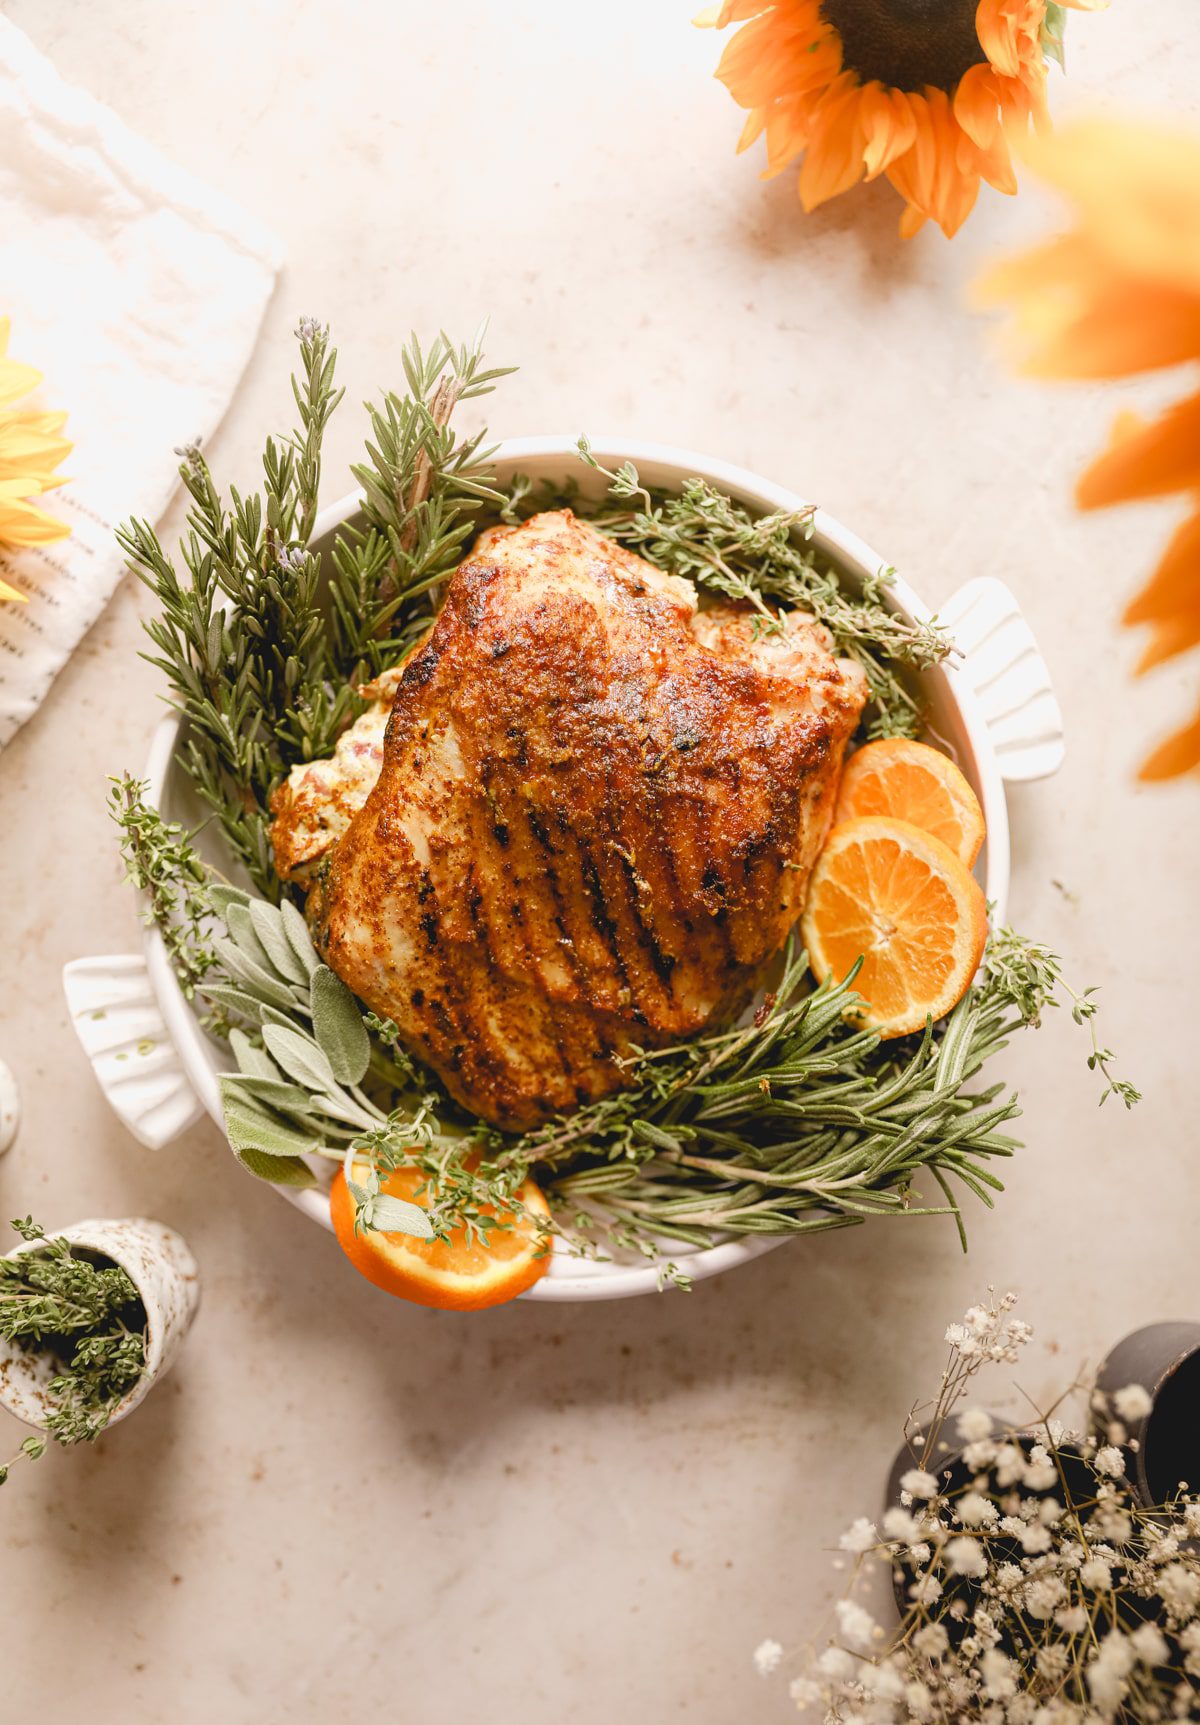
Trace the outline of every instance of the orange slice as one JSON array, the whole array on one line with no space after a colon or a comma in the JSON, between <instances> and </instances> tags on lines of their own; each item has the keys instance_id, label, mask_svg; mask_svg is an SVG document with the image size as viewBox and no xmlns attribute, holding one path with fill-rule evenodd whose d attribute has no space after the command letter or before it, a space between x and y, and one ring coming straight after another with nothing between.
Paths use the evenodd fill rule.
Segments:
<instances>
[{"instance_id":1,"label":"orange slice","mask_svg":"<svg viewBox=\"0 0 1200 1725\"><path fill-rule=\"evenodd\" d=\"M968 781L954 763L938 750L907 739L896 738L869 743L852 755L844 768L834 822L872 815L888 816L908 822L937 837L952 850L968 868L974 864L985 838L985 825L981 807Z\"/></svg>"},{"instance_id":2,"label":"orange slice","mask_svg":"<svg viewBox=\"0 0 1200 1725\"><path fill-rule=\"evenodd\" d=\"M815 976L844 978L861 954L864 962L853 986L867 1004L859 1021L888 1038L923 1029L927 1016L935 1021L945 1016L966 992L982 959L987 933L985 894L962 861L939 839L906 821L862 816L834 826L812 876L801 927Z\"/></svg>"},{"instance_id":3,"label":"orange slice","mask_svg":"<svg viewBox=\"0 0 1200 1725\"><path fill-rule=\"evenodd\" d=\"M476 1238L468 1243L465 1227L454 1230L448 1240L427 1241L403 1234L375 1232L354 1233L354 1202L346 1184L343 1168L338 1169L330 1195L331 1218L338 1242L354 1266L366 1279L389 1293L427 1307L462 1311L483 1309L512 1300L532 1286L547 1270L550 1259L546 1235L537 1227L536 1217L549 1217L549 1208L539 1186L527 1178L517 1195L530 1216L504 1214L501 1225L492 1229L486 1246ZM418 1195L426 1177L416 1168L402 1168L383 1179L382 1192L424 1206L428 1194ZM356 1164L354 1179L360 1182L366 1171L366 1164Z\"/></svg>"}]
</instances>

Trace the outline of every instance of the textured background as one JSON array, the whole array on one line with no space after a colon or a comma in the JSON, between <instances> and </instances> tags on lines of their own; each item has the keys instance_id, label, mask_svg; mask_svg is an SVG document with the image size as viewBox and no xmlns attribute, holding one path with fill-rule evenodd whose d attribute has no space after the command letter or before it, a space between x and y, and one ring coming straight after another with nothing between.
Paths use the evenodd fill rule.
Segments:
<instances>
[{"instance_id":1,"label":"textured background","mask_svg":"<svg viewBox=\"0 0 1200 1725\"><path fill-rule=\"evenodd\" d=\"M239 1170L210 1125L158 1157L138 1149L107 1113L66 1023L57 974L68 957L135 946L135 919L103 810L105 774L140 765L159 706L158 676L136 658L142 594L124 589L0 764L1 1047L25 1089L26 1127L0 1171L0 1215L155 1214L184 1231L202 1265L205 1304L181 1365L138 1414L86 1454L53 1455L9 1484L0 1503L7 1581L4 1717L184 1725L321 1725L376 1708L400 1718L769 1720L788 1716L783 1688L755 1679L748 1658L760 1637L818 1634L836 1582L824 1551L854 1514L873 1509L903 1413L939 1370L943 1326L991 1281L1016 1287L1038 1334L1019 1375L1038 1397L1140 1321L1197 1314L1195 1126L1184 1002L1196 976L1195 787L1137 790L1131 772L1152 736L1191 709L1192 669L1129 683L1134 647L1114 621L1175 511L1148 507L1077 519L1067 498L1119 400L1163 393L1038 386L1007 378L963 292L985 258L1044 228L1050 209L1037 193L983 204L952 247L935 230L902 247L896 197L882 184L804 220L787 177L765 184L732 152L740 117L710 76L718 41L688 28L689 4L411 3L11 0L5 10L41 47L163 149L279 226L291 260L253 365L210 452L218 473L250 485L265 429L287 424L290 331L299 311L333 321L349 395L333 431L325 490L337 496L364 423L357 402L393 379L407 330L467 332L490 311L493 354L523 367L490 404L495 431L612 430L710 450L797 487L857 530L936 604L970 575L997 573L1021 596L1055 674L1069 726L1069 760L1057 780L1015 793L1013 918L1063 951L1075 979L1103 985L1104 1033L1149 1095L1135 1115L1097 1108L1082 1036L1062 1016L1003 1059L1024 1097L1026 1142L996 1214L975 1213L966 1261L947 1222L887 1223L791 1247L688 1296L577 1308L517 1307L462 1320L391 1303L348 1271L331 1241ZM1195 0L1074 17L1058 112L1098 102L1195 115L1200 26Z\"/></svg>"}]
</instances>

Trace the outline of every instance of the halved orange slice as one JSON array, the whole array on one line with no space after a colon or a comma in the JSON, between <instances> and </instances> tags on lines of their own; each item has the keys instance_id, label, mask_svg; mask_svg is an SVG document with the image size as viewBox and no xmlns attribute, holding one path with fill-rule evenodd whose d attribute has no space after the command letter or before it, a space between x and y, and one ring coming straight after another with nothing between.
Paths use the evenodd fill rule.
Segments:
<instances>
[{"instance_id":1,"label":"halved orange slice","mask_svg":"<svg viewBox=\"0 0 1200 1725\"><path fill-rule=\"evenodd\" d=\"M461 1311L484 1309L514 1299L544 1275L550 1260L547 1239L534 1218L550 1216L549 1208L539 1186L527 1178L517 1194L528 1215L492 1212L502 1224L491 1229L487 1246L477 1239L468 1243L465 1227L454 1230L448 1240L422 1240L408 1235L377 1232L354 1233L354 1202L339 1167L330 1195L331 1218L338 1242L357 1270L375 1285L392 1294L424 1306ZM383 1193L425 1206L426 1198L418 1193L425 1176L416 1168L401 1168L382 1181ZM363 1179L366 1164L355 1164L355 1181Z\"/></svg>"},{"instance_id":2,"label":"halved orange slice","mask_svg":"<svg viewBox=\"0 0 1200 1725\"><path fill-rule=\"evenodd\" d=\"M941 751L908 739L898 738L868 743L849 759L843 772L834 822L879 814L908 822L942 840L969 869L977 858L985 836L984 816L974 792L959 768Z\"/></svg>"},{"instance_id":3,"label":"halved orange slice","mask_svg":"<svg viewBox=\"0 0 1200 1725\"><path fill-rule=\"evenodd\" d=\"M853 986L867 1004L860 1021L887 1039L924 1028L927 1016L936 1021L946 1015L966 992L982 958L987 935L985 895L963 862L939 839L906 821L862 816L834 826L812 876L801 928L812 968L818 979L845 977L861 954L864 962Z\"/></svg>"}]
</instances>

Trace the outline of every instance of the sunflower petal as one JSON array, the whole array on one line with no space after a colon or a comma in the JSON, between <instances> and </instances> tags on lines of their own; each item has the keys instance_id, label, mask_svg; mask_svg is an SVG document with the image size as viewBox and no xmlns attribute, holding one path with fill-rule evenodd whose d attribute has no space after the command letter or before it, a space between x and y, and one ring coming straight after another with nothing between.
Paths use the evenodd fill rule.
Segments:
<instances>
[{"instance_id":1,"label":"sunflower petal","mask_svg":"<svg viewBox=\"0 0 1200 1725\"><path fill-rule=\"evenodd\" d=\"M860 122L864 136L863 155L866 178L871 179L886 171L892 162L911 148L916 136L916 121L906 92L888 89L877 81L863 86L860 99Z\"/></svg>"},{"instance_id":2,"label":"sunflower petal","mask_svg":"<svg viewBox=\"0 0 1200 1725\"><path fill-rule=\"evenodd\" d=\"M0 361L0 407L4 407L26 395L42 381L42 374L33 367L5 358Z\"/></svg>"},{"instance_id":3,"label":"sunflower petal","mask_svg":"<svg viewBox=\"0 0 1200 1725\"><path fill-rule=\"evenodd\" d=\"M1146 585L1127 605L1122 620L1127 626L1162 623L1182 614L1194 614L1200 618L1200 509L1176 529L1155 571Z\"/></svg>"},{"instance_id":4,"label":"sunflower petal","mask_svg":"<svg viewBox=\"0 0 1200 1725\"><path fill-rule=\"evenodd\" d=\"M51 543L68 537L71 531L68 524L19 497L13 496L10 483L0 484L0 544L27 546Z\"/></svg>"},{"instance_id":5,"label":"sunflower petal","mask_svg":"<svg viewBox=\"0 0 1200 1725\"><path fill-rule=\"evenodd\" d=\"M5 601L21 603L28 603L26 595L0 578L0 601Z\"/></svg>"},{"instance_id":6,"label":"sunflower petal","mask_svg":"<svg viewBox=\"0 0 1200 1725\"><path fill-rule=\"evenodd\" d=\"M1160 781L1194 771L1200 766L1200 710L1192 723L1171 736L1152 753L1143 764L1138 775L1142 781Z\"/></svg>"},{"instance_id":7,"label":"sunflower petal","mask_svg":"<svg viewBox=\"0 0 1200 1725\"><path fill-rule=\"evenodd\" d=\"M862 179L864 172L864 140L860 115L860 87L848 73L836 83L814 112L799 179L799 193L805 209L810 212L824 202L846 191Z\"/></svg>"},{"instance_id":8,"label":"sunflower petal","mask_svg":"<svg viewBox=\"0 0 1200 1725\"><path fill-rule=\"evenodd\" d=\"M1080 507L1087 509L1135 499L1154 497L1200 486L1200 392L1167 410L1160 418L1109 448L1081 476L1075 493Z\"/></svg>"}]
</instances>

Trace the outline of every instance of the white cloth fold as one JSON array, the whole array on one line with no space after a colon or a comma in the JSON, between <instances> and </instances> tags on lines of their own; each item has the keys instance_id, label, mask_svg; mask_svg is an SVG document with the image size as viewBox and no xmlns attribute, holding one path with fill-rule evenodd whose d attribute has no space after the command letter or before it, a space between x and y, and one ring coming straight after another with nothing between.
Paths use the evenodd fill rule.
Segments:
<instances>
[{"instance_id":1,"label":"white cloth fold","mask_svg":"<svg viewBox=\"0 0 1200 1725\"><path fill-rule=\"evenodd\" d=\"M106 604L123 573L113 525L133 515L156 520L178 483L176 447L211 434L222 417L252 350L283 257L277 240L242 210L163 157L88 93L64 83L51 64L13 24L0 17L0 315L12 317L9 355L45 374L29 404L69 414L63 434L76 445L61 467L71 480L38 503L71 524L71 537L40 548L0 548L0 576L28 595L29 604L0 603L0 748L35 709L59 669Z\"/></svg>"}]
</instances>

